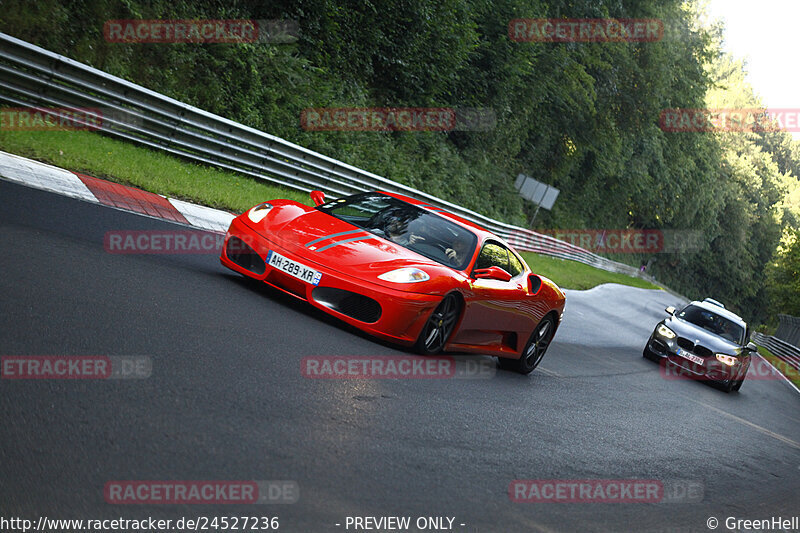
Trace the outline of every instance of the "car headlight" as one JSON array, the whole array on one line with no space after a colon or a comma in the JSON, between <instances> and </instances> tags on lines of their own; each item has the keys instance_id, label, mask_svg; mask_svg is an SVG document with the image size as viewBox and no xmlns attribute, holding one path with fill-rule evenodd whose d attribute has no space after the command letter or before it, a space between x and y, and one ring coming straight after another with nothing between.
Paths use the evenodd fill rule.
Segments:
<instances>
[{"instance_id":1,"label":"car headlight","mask_svg":"<svg viewBox=\"0 0 800 533\"><path fill-rule=\"evenodd\" d=\"M723 354L717 353L715 355L717 360L728 366L732 366L737 363L737 358L734 356Z\"/></svg>"},{"instance_id":2,"label":"car headlight","mask_svg":"<svg viewBox=\"0 0 800 533\"><path fill-rule=\"evenodd\" d=\"M669 328L666 325L662 324L657 327L656 332L661 336L668 339L672 339L676 337L676 334Z\"/></svg>"},{"instance_id":3,"label":"car headlight","mask_svg":"<svg viewBox=\"0 0 800 533\"><path fill-rule=\"evenodd\" d=\"M265 218L272 206L271 204L265 202L256 206L252 208L248 211L248 217L252 222L257 223L261 222Z\"/></svg>"},{"instance_id":4,"label":"car headlight","mask_svg":"<svg viewBox=\"0 0 800 533\"><path fill-rule=\"evenodd\" d=\"M427 273L420 269L411 267L404 267L387 272L378 276L379 279L390 282L397 283L414 283L426 281L430 279L430 277Z\"/></svg>"}]
</instances>

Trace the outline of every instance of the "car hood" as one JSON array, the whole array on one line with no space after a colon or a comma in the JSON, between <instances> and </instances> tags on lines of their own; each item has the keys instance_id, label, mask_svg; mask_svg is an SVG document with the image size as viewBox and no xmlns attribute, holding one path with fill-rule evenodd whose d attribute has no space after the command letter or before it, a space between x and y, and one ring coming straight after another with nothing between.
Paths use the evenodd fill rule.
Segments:
<instances>
[{"instance_id":1,"label":"car hood","mask_svg":"<svg viewBox=\"0 0 800 533\"><path fill-rule=\"evenodd\" d=\"M714 352L724 353L732 355L738 355L741 350L741 346L711 333L700 327L676 317L672 317L664 321L665 325L675 332L680 337L688 338L692 342L703 346Z\"/></svg>"},{"instance_id":2,"label":"car hood","mask_svg":"<svg viewBox=\"0 0 800 533\"><path fill-rule=\"evenodd\" d=\"M343 273L384 285L376 276L397 268L412 266L423 268L432 277L453 274L453 270L417 253L328 214L301 204L277 205L262 222L256 224L249 220L246 213L241 216L243 221L267 239L294 256L307 262L331 267ZM417 290L420 284L414 284Z\"/></svg>"}]
</instances>

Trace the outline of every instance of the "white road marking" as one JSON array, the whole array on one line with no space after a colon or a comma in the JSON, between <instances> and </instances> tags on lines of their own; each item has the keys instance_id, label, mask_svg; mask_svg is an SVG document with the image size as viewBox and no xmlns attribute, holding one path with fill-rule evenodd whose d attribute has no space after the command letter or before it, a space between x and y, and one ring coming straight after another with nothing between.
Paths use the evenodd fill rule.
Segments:
<instances>
[{"instance_id":1,"label":"white road marking","mask_svg":"<svg viewBox=\"0 0 800 533\"><path fill-rule=\"evenodd\" d=\"M773 372L780 376L785 382L797 392L800 393L800 389L790 380L764 357L759 353L758 356L771 367Z\"/></svg>"},{"instance_id":2,"label":"white road marking","mask_svg":"<svg viewBox=\"0 0 800 533\"><path fill-rule=\"evenodd\" d=\"M50 165L5 152L0 151L0 178L27 186L94 203L100 203L96 197L77 175L72 172ZM194 227L222 233L226 232L235 216L227 212L170 198L166 198L189 222ZM145 216L165 220L157 217L136 213ZM167 219L170 223L174 221Z\"/></svg>"},{"instance_id":3,"label":"white road marking","mask_svg":"<svg viewBox=\"0 0 800 533\"><path fill-rule=\"evenodd\" d=\"M219 210L171 198L167 198L169 202L194 226L214 231L225 233L228 229L232 220L235 218L235 215Z\"/></svg>"},{"instance_id":4,"label":"white road marking","mask_svg":"<svg viewBox=\"0 0 800 533\"><path fill-rule=\"evenodd\" d=\"M74 173L43 163L0 151L0 177L13 182L71 197L96 203L99 201L85 184Z\"/></svg>"},{"instance_id":5,"label":"white road marking","mask_svg":"<svg viewBox=\"0 0 800 533\"><path fill-rule=\"evenodd\" d=\"M690 399L686 396L685 398L692 402L703 406L731 419L756 430L766 435L774 438L797 449L800 449L800 443L797 442L789 438L774 432L763 427L718 408L700 401Z\"/></svg>"}]
</instances>

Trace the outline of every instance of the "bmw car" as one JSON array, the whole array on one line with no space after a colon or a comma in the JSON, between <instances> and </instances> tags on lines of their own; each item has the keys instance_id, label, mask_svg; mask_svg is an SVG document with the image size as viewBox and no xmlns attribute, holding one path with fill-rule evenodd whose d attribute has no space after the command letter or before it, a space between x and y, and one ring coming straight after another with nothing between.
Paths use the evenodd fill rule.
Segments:
<instances>
[{"instance_id":1,"label":"bmw car","mask_svg":"<svg viewBox=\"0 0 800 533\"><path fill-rule=\"evenodd\" d=\"M669 306L665 310L670 316L656 326L643 351L645 358L676 366L687 375L716 382L727 392L739 390L747 374L752 354L757 351L756 346L749 341L750 331L742 318L728 310L716 300L693 301L679 310Z\"/></svg>"},{"instance_id":2,"label":"bmw car","mask_svg":"<svg viewBox=\"0 0 800 533\"><path fill-rule=\"evenodd\" d=\"M475 224L439 208L405 196L383 192L368 192L328 201L321 191L312 191L313 207L289 200L273 200L257 205L231 221L220 259L225 267L297 298L372 335L402 345L411 346L423 354L435 354L443 351L497 355L501 367L528 374L540 363L559 326L565 305L565 295L553 282L532 272L523 259L501 238Z\"/></svg>"}]
</instances>

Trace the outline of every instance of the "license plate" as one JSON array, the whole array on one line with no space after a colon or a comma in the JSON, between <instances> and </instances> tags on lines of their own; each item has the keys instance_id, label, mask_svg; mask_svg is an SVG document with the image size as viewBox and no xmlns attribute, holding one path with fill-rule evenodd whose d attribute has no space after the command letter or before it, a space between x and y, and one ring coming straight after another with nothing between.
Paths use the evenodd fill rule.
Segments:
<instances>
[{"instance_id":1,"label":"license plate","mask_svg":"<svg viewBox=\"0 0 800 533\"><path fill-rule=\"evenodd\" d=\"M322 273L297 262L287 258L275 252L270 250L267 259L267 264L276 269L308 283L318 285L321 279Z\"/></svg>"},{"instance_id":2,"label":"license plate","mask_svg":"<svg viewBox=\"0 0 800 533\"><path fill-rule=\"evenodd\" d=\"M704 361L702 358L680 348L678 348L676 352L679 356L695 363L699 365L703 365Z\"/></svg>"}]
</instances>

